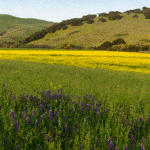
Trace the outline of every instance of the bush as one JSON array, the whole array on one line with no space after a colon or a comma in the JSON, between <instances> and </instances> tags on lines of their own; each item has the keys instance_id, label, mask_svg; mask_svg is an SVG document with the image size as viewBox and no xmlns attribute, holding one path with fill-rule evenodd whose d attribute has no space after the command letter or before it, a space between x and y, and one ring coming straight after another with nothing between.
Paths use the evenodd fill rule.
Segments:
<instances>
[{"instance_id":1,"label":"bush","mask_svg":"<svg viewBox=\"0 0 150 150\"><path fill-rule=\"evenodd\" d=\"M63 30L68 29L68 26L65 25L63 26L62 27Z\"/></svg>"},{"instance_id":2,"label":"bush","mask_svg":"<svg viewBox=\"0 0 150 150\"><path fill-rule=\"evenodd\" d=\"M105 42L96 48L99 50L107 50L111 48L112 47L112 43L109 41L105 41Z\"/></svg>"},{"instance_id":3,"label":"bush","mask_svg":"<svg viewBox=\"0 0 150 150\"><path fill-rule=\"evenodd\" d=\"M74 18L70 20L70 24L73 26L78 26L82 25L82 21L84 21L82 19Z\"/></svg>"},{"instance_id":4,"label":"bush","mask_svg":"<svg viewBox=\"0 0 150 150\"><path fill-rule=\"evenodd\" d=\"M128 46L127 47L127 51L132 52L136 52L140 51L140 47L139 47L135 45L130 45Z\"/></svg>"},{"instance_id":5,"label":"bush","mask_svg":"<svg viewBox=\"0 0 150 150\"><path fill-rule=\"evenodd\" d=\"M60 46L61 49L71 50L72 48L72 50L75 49L81 50L83 47L78 45L74 45L70 43L66 43Z\"/></svg>"},{"instance_id":6,"label":"bush","mask_svg":"<svg viewBox=\"0 0 150 150\"><path fill-rule=\"evenodd\" d=\"M106 19L103 18L99 18L99 21L102 22L106 22Z\"/></svg>"},{"instance_id":7,"label":"bush","mask_svg":"<svg viewBox=\"0 0 150 150\"><path fill-rule=\"evenodd\" d=\"M110 14L108 17L109 20L119 20L124 16L120 16L120 15L116 13L114 14Z\"/></svg>"},{"instance_id":8,"label":"bush","mask_svg":"<svg viewBox=\"0 0 150 150\"><path fill-rule=\"evenodd\" d=\"M104 17L108 17L110 15L106 13L103 13L99 14L99 17L102 17L100 16Z\"/></svg>"},{"instance_id":9,"label":"bush","mask_svg":"<svg viewBox=\"0 0 150 150\"><path fill-rule=\"evenodd\" d=\"M89 19L93 19L97 16L95 15L85 15L87 16L82 16L83 21L87 21Z\"/></svg>"},{"instance_id":10,"label":"bush","mask_svg":"<svg viewBox=\"0 0 150 150\"><path fill-rule=\"evenodd\" d=\"M138 15L133 15L133 18L138 18Z\"/></svg>"},{"instance_id":11,"label":"bush","mask_svg":"<svg viewBox=\"0 0 150 150\"><path fill-rule=\"evenodd\" d=\"M141 50L144 51L150 51L150 45L145 45L141 47Z\"/></svg>"},{"instance_id":12,"label":"bush","mask_svg":"<svg viewBox=\"0 0 150 150\"><path fill-rule=\"evenodd\" d=\"M94 22L94 20L93 19L89 19L85 22L87 22L87 24L93 24Z\"/></svg>"},{"instance_id":13,"label":"bush","mask_svg":"<svg viewBox=\"0 0 150 150\"><path fill-rule=\"evenodd\" d=\"M147 11L149 8L148 8L144 6L143 8L142 6L142 9L143 13Z\"/></svg>"},{"instance_id":14,"label":"bush","mask_svg":"<svg viewBox=\"0 0 150 150\"><path fill-rule=\"evenodd\" d=\"M122 44L116 44L118 45L113 45L111 48L112 51L126 51L127 47L126 45Z\"/></svg>"},{"instance_id":15,"label":"bush","mask_svg":"<svg viewBox=\"0 0 150 150\"><path fill-rule=\"evenodd\" d=\"M150 19L150 9L149 9L144 12L145 19Z\"/></svg>"},{"instance_id":16,"label":"bush","mask_svg":"<svg viewBox=\"0 0 150 150\"><path fill-rule=\"evenodd\" d=\"M126 42L121 38L119 38L115 40L112 42L112 45L123 44L127 45L126 44Z\"/></svg>"}]
</instances>

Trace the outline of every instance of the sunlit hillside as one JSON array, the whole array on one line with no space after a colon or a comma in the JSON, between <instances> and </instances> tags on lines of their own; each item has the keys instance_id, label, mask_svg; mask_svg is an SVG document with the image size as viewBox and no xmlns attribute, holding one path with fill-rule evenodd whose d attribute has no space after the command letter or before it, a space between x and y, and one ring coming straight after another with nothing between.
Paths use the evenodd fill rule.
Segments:
<instances>
[{"instance_id":1,"label":"sunlit hillside","mask_svg":"<svg viewBox=\"0 0 150 150\"><path fill-rule=\"evenodd\" d=\"M98 21L100 17L98 17L94 18L94 23L92 24L88 24L86 23L81 26L76 26L68 25L68 29L64 30L63 29L59 30L54 33L49 33L42 39L37 40L29 43L27 44L35 44L42 45L42 44L46 45L55 46L59 48L62 44L67 43L71 43L77 45L81 45L85 47L90 47L97 46L101 45L104 41L112 41L119 37L123 38L126 42L128 44L140 44L144 45L150 43L150 29L148 28L150 25L150 19L145 19L144 14L138 14L138 18L133 18L133 15L135 15L135 13L128 15L126 13L122 14L119 15L123 16L123 18L119 20L115 20L111 21L106 17L102 17L108 21L103 23Z\"/></svg>"},{"instance_id":2,"label":"sunlit hillside","mask_svg":"<svg viewBox=\"0 0 150 150\"><path fill-rule=\"evenodd\" d=\"M31 18L20 18L9 15L2 15L1 13L0 18L0 42L14 42L21 41L25 38L31 35L36 32L44 29L54 24L53 22L49 22L42 20L35 19Z\"/></svg>"}]
</instances>

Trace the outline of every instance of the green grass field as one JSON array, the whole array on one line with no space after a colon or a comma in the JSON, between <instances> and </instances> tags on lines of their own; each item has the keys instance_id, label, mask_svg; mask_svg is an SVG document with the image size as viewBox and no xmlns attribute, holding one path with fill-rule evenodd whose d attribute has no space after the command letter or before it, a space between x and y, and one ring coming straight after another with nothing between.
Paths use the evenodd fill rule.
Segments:
<instances>
[{"instance_id":1,"label":"green grass field","mask_svg":"<svg viewBox=\"0 0 150 150\"><path fill-rule=\"evenodd\" d=\"M140 150L140 146L147 150L150 148L150 137L149 132L150 126L148 117L150 113L150 75L131 72L86 68L72 66L58 65L57 64L53 65L42 63L5 60L0 59L0 128L3 130L0 130L0 149L4 148L9 149L20 149L21 150L38 149L37 146L44 150L52 148L53 149L79 149L80 145L85 150L91 149L96 150L103 149L128 150L133 149ZM26 109L26 114L32 114L33 107L36 111L35 118L27 117L23 120L19 113L23 113L24 106ZM19 126L17 131L17 122L11 122L10 115L14 119L12 110L16 113ZM65 100L62 102L61 94L55 94L58 89L62 89L62 93L65 94ZM87 95L96 96L88 99L83 97ZM54 97L49 96L47 90L50 90ZM44 114L45 116L42 122L40 116ZM48 106L47 104L50 104L50 111L46 110ZM81 107L77 102L83 102L84 102ZM67 127L73 127L74 125L75 129L71 128L66 131ZM142 140L142 139L146 138L145 145ZM42 103L45 99L46 102L46 106ZM98 110L98 101L101 109ZM44 113L49 113L49 118ZM140 123L139 117L143 117ZM21 96L21 94L27 95L25 97ZM30 125L27 124L30 118ZM57 108L59 116L56 114ZM2 136L7 139L2 140ZM49 124L49 120L51 120L51 125ZM111 139L112 143L107 141ZM16 94L16 98L12 96ZM28 99L28 103L24 102ZM62 120L66 117L66 121ZM47 136L50 140L46 140ZM25 138L25 142L21 141ZM35 100L40 100L39 103ZM95 113L96 109L99 112ZM44 135L39 133L44 132ZM87 109L88 105L90 109ZM39 124L37 125L37 119Z\"/></svg>"}]
</instances>

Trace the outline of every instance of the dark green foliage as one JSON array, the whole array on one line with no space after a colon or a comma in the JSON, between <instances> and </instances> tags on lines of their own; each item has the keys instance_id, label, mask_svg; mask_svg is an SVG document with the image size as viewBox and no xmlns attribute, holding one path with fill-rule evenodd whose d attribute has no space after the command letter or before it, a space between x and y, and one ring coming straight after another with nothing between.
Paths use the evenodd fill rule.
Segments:
<instances>
[{"instance_id":1,"label":"dark green foliage","mask_svg":"<svg viewBox=\"0 0 150 150\"><path fill-rule=\"evenodd\" d=\"M94 22L94 20L93 19L89 19L85 22L87 22L87 24L93 24Z\"/></svg>"},{"instance_id":2,"label":"dark green foliage","mask_svg":"<svg viewBox=\"0 0 150 150\"><path fill-rule=\"evenodd\" d=\"M0 47L4 48L8 48L15 44L15 42L0 42Z\"/></svg>"},{"instance_id":3,"label":"dark green foliage","mask_svg":"<svg viewBox=\"0 0 150 150\"><path fill-rule=\"evenodd\" d=\"M127 51L130 52L136 52L140 51L140 47L135 45L130 45L127 47Z\"/></svg>"},{"instance_id":4,"label":"dark green foliage","mask_svg":"<svg viewBox=\"0 0 150 150\"><path fill-rule=\"evenodd\" d=\"M112 13L114 14L110 14L108 17L109 20L119 20L124 16L121 16L117 13Z\"/></svg>"},{"instance_id":5,"label":"dark green foliage","mask_svg":"<svg viewBox=\"0 0 150 150\"><path fill-rule=\"evenodd\" d=\"M70 24L73 26L81 26L82 24L83 19L82 21L82 19L74 18L70 20Z\"/></svg>"},{"instance_id":6,"label":"dark green foliage","mask_svg":"<svg viewBox=\"0 0 150 150\"><path fill-rule=\"evenodd\" d=\"M99 21L102 22L106 22L106 19L103 18L99 18Z\"/></svg>"},{"instance_id":7,"label":"dark green foliage","mask_svg":"<svg viewBox=\"0 0 150 150\"><path fill-rule=\"evenodd\" d=\"M145 19L150 19L150 9L147 9L144 13Z\"/></svg>"},{"instance_id":8,"label":"dark green foliage","mask_svg":"<svg viewBox=\"0 0 150 150\"><path fill-rule=\"evenodd\" d=\"M68 26L65 25L63 26L62 27L63 30L68 29Z\"/></svg>"},{"instance_id":9,"label":"dark green foliage","mask_svg":"<svg viewBox=\"0 0 150 150\"><path fill-rule=\"evenodd\" d=\"M89 19L93 19L97 16L95 15L85 15L87 16L82 16L83 21L85 21Z\"/></svg>"},{"instance_id":10,"label":"dark green foliage","mask_svg":"<svg viewBox=\"0 0 150 150\"><path fill-rule=\"evenodd\" d=\"M133 18L138 18L138 15L133 15Z\"/></svg>"},{"instance_id":11,"label":"dark green foliage","mask_svg":"<svg viewBox=\"0 0 150 150\"><path fill-rule=\"evenodd\" d=\"M112 42L112 45L123 44L127 45L126 44L126 42L121 38L119 38L115 40Z\"/></svg>"},{"instance_id":12,"label":"dark green foliage","mask_svg":"<svg viewBox=\"0 0 150 150\"><path fill-rule=\"evenodd\" d=\"M112 47L112 43L109 41L105 41L105 42L96 48L99 50L107 50L111 48Z\"/></svg>"},{"instance_id":13,"label":"dark green foliage","mask_svg":"<svg viewBox=\"0 0 150 150\"><path fill-rule=\"evenodd\" d=\"M75 45L70 43L66 43L60 46L61 49L72 50L76 49L80 50L84 48L83 47L78 45Z\"/></svg>"},{"instance_id":14,"label":"dark green foliage","mask_svg":"<svg viewBox=\"0 0 150 150\"><path fill-rule=\"evenodd\" d=\"M36 45L32 44L28 45L24 44L26 45L22 45L21 48L44 48L49 49L53 49L56 48L51 46L45 45Z\"/></svg>"},{"instance_id":15,"label":"dark green foliage","mask_svg":"<svg viewBox=\"0 0 150 150\"><path fill-rule=\"evenodd\" d=\"M144 51L150 51L150 45L145 45L141 47L141 50Z\"/></svg>"},{"instance_id":16,"label":"dark green foliage","mask_svg":"<svg viewBox=\"0 0 150 150\"><path fill-rule=\"evenodd\" d=\"M148 8L144 6L143 8L142 6L142 9L143 13L149 9L150 8Z\"/></svg>"},{"instance_id":17,"label":"dark green foliage","mask_svg":"<svg viewBox=\"0 0 150 150\"><path fill-rule=\"evenodd\" d=\"M104 13L99 14L99 17L102 17L100 16L104 17L108 17L109 14L108 14L104 12Z\"/></svg>"},{"instance_id":18,"label":"dark green foliage","mask_svg":"<svg viewBox=\"0 0 150 150\"><path fill-rule=\"evenodd\" d=\"M139 9L130 10L123 12L125 13L129 14L128 15L132 13L141 14L144 12L142 11L138 8Z\"/></svg>"},{"instance_id":19,"label":"dark green foliage","mask_svg":"<svg viewBox=\"0 0 150 150\"><path fill-rule=\"evenodd\" d=\"M68 33L68 35L71 35L79 32L81 31L76 31Z\"/></svg>"},{"instance_id":20,"label":"dark green foliage","mask_svg":"<svg viewBox=\"0 0 150 150\"><path fill-rule=\"evenodd\" d=\"M121 12L117 11L109 11L108 15L109 15L119 14L117 15L122 14Z\"/></svg>"}]
</instances>

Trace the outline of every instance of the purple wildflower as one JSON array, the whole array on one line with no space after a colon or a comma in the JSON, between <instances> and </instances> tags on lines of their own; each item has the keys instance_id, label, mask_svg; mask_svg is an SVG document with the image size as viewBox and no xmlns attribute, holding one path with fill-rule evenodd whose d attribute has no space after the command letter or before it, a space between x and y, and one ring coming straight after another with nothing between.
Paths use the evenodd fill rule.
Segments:
<instances>
[{"instance_id":1,"label":"purple wildflower","mask_svg":"<svg viewBox=\"0 0 150 150\"><path fill-rule=\"evenodd\" d=\"M35 124L36 128L38 125L38 121L36 119Z\"/></svg>"},{"instance_id":2,"label":"purple wildflower","mask_svg":"<svg viewBox=\"0 0 150 150\"><path fill-rule=\"evenodd\" d=\"M38 143L37 148L37 150L40 150L40 145Z\"/></svg>"},{"instance_id":3,"label":"purple wildflower","mask_svg":"<svg viewBox=\"0 0 150 150\"><path fill-rule=\"evenodd\" d=\"M39 112L42 113L42 105L40 103L40 107Z\"/></svg>"},{"instance_id":4,"label":"purple wildflower","mask_svg":"<svg viewBox=\"0 0 150 150\"><path fill-rule=\"evenodd\" d=\"M134 145L134 137L131 135L130 139L131 143L131 147L135 146Z\"/></svg>"},{"instance_id":5,"label":"purple wildflower","mask_svg":"<svg viewBox=\"0 0 150 150\"><path fill-rule=\"evenodd\" d=\"M21 150L20 146L18 144L17 149L17 150Z\"/></svg>"},{"instance_id":6,"label":"purple wildflower","mask_svg":"<svg viewBox=\"0 0 150 150\"><path fill-rule=\"evenodd\" d=\"M115 150L119 150L119 148L117 146Z\"/></svg>"},{"instance_id":7,"label":"purple wildflower","mask_svg":"<svg viewBox=\"0 0 150 150\"><path fill-rule=\"evenodd\" d=\"M43 117L43 115L42 114L40 120L42 123Z\"/></svg>"},{"instance_id":8,"label":"purple wildflower","mask_svg":"<svg viewBox=\"0 0 150 150\"><path fill-rule=\"evenodd\" d=\"M28 126L29 124L30 126L30 121L29 116L26 120Z\"/></svg>"},{"instance_id":9,"label":"purple wildflower","mask_svg":"<svg viewBox=\"0 0 150 150\"><path fill-rule=\"evenodd\" d=\"M91 145L90 150L93 150L93 145Z\"/></svg>"},{"instance_id":10,"label":"purple wildflower","mask_svg":"<svg viewBox=\"0 0 150 150\"><path fill-rule=\"evenodd\" d=\"M46 101L44 99L43 103L44 107L46 105Z\"/></svg>"},{"instance_id":11,"label":"purple wildflower","mask_svg":"<svg viewBox=\"0 0 150 150\"><path fill-rule=\"evenodd\" d=\"M147 120L150 125L150 114Z\"/></svg>"},{"instance_id":12,"label":"purple wildflower","mask_svg":"<svg viewBox=\"0 0 150 150\"><path fill-rule=\"evenodd\" d=\"M50 109L49 114L49 118L51 122L52 120L52 111Z\"/></svg>"},{"instance_id":13,"label":"purple wildflower","mask_svg":"<svg viewBox=\"0 0 150 150\"><path fill-rule=\"evenodd\" d=\"M16 121L15 124L16 131L17 130L19 129L18 121Z\"/></svg>"},{"instance_id":14,"label":"purple wildflower","mask_svg":"<svg viewBox=\"0 0 150 150\"><path fill-rule=\"evenodd\" d=\"M1 103L0 105L0 111L1 109Z\"/></svg>"}]
</instances>

